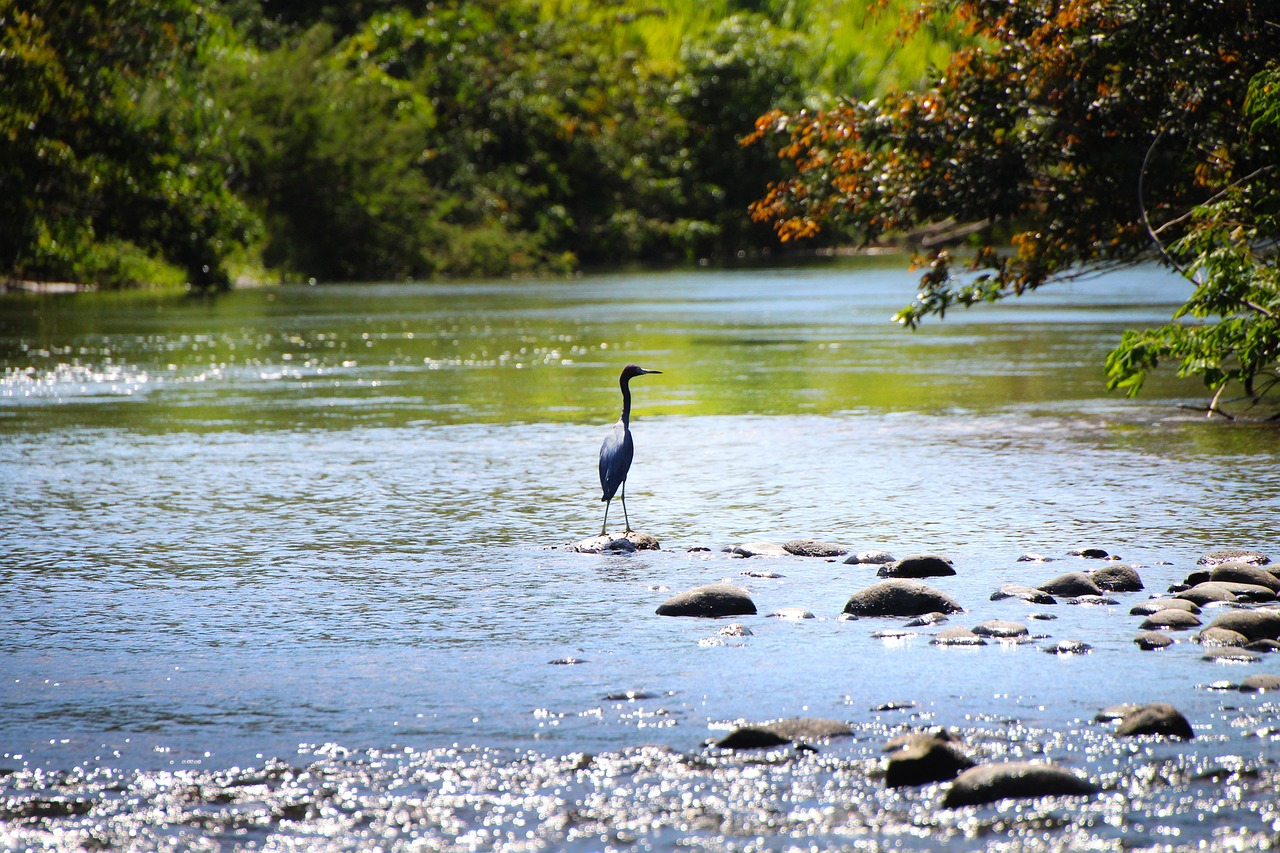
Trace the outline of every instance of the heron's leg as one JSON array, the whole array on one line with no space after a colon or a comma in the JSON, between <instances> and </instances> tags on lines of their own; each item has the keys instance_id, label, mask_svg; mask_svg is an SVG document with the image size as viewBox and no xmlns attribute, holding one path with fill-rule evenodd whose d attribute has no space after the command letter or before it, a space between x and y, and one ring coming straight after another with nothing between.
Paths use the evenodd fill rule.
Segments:
<instances>
[{"instance_id":1,"label":"heron's leg","mask_svg":"<svg viewBox=\"0 0 1280 853\"><path fill-rule=\"evenodd\" d=\"M625 502L625 480L623 480L621 487L621 494L622 504L624 511L625 529L624 533L631 533L632 529L629 522L629 518L627 514Z\"/></svg>"},{"instance_id":2,"label":"heron's leg","mask_svg":"<svg viewBox=\"0 0 1280 853\"><path fill-rule=\"evenodd\" d=\"M611 504L611 499L606 501L606 509L600 535L603 536L605 535L607 526L607 520L609 508Z\"/></svg>"}]
</instances>

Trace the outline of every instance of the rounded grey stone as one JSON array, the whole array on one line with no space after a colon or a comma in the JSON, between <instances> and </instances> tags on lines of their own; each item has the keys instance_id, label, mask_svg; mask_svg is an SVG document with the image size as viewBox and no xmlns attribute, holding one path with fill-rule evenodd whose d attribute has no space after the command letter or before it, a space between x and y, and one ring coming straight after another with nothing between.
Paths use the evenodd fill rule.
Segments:
<instances>
[{"instance_id":1,"label":"rounded grey stone","mask_svg":"<svg viewBox=\"0 0 1280 853\"><path fill-rule=\"evenodd\" d=\"M1220 627L1239 632L1251 640L1280 640L1280 609L1270 608L1231 610L1219 615L1210 623L1210 627Z\"/></svg>"},{"instance_id":2,"label":"rounded grey stone","mask_svg":"<svg viewBox=\"0 0 1280 853\"><path fill-rule=\"evenodd\" d=\"M1245 647L1249 641L1247 637L1236 631L1219 627L1207 627L1196 636L1196 641L1206 647Z\"/></svg>"},{"instance_id":3,"label":"rounded grey stone","mask_svg":"<svg viewBox=\"0 0 1280 853\"><path fill-rule=\"evenodd\" d=\"M1016 638L1029 636L1029 632L1026 626L1012 621L1002 620L990 620L979 624L972 629L976 635L995 638Z\"/></svg>"},{"instance_id":4,"label":"rounded grey stone","mask_svg":"<svg viewBox=\"0 0 1280 853\"><path fill-rule=\"evenodd\" d=\"M1238 689L1243 692L1272 692L1280 690L1280 676L1272 674L1256 674L1246 677L1240 684Z\"/></svg>"},{"instance_id":5,"label":"rounded grey stone","mask_svg":"<svg viewBox=\"0 0 1280 853\"><path fill-rule=\"evenodd\" d=\"M1053 654L1062 655L1074 655L1087 654L1092 651L1092 646L1082 641L1076 640L1064 640L1042 647L1042 651Z\"/></svg>"},{"instance_id":6,"label":"rounded grey stone","mask_svg":"<svg viewBox=\"0 0 1280 853\"><path fill-rule=\"evenodd\" d=\"M1174 597L1184 599L1200 606L1215 602L1224 602L1229 603L1237 600L1237 595L1228 586L1226 582L1218 582L1206 581L1175 593Z\"/></svg>"},{"instance_id":7,"label":"rounded grey stone","mask_svg":"<svg viewBox=\"0 0 1280 853\"><path fill-rule=\"evenodd\" d=\"M921 554L908 556L882 566L877 573L879 577L910 578L917 578L951 576L956 574L954 567L949 559L933 554Z\"/></svg>"},{"instance_id":8,"label":"rounded grey stone","mask_svg":"<svg viewBox=\"0 0 1280 853\"><path fill-rule=\"evenodd\" d=\"M1193 602L1184 599L1172 598L1163 598L1151 599L1134 606L1129 611L1131 615L1150 615L1168 609L1180 609L1197 615L1201 612L1200 607Z\"/></svg>"},{"instance_id":9,"label":"rounded grey stone","mask_svg":"<svg viewBox=\"0 0 1280 853\"><path fill-rule=\"evenodd\" d=\"M1001 586L996 592L991 595L990 600L995 601L1014 598L1040 605L1050 605L1058 603L1054 596L1043 590L1019 584L1008 583Z\"/></svg>"},{"instance_id":10,"label":"rounded grey stone","mask_svg":"<svg viewBox=\"0 0 1280 853\"><path fill-rule=\"evenodd\" d=\"M943 806L950 808L971 805L981 805L1007 799L1027 799L1048 796L1091 796L1099 792L1100 788L1089 780L1067 769L1052 765L1027 762L1006 762L978 766L961 773L950 786L943 798Z\"/></svg>"},{"instance_id":11,"label":"rounded grey stone","mask_svg":"<svg viewBox=\"0 0 1280 853\"><path fill-rule=\"evenodd\" d=\"M1200 626L1202 622L1196 615L1181 609L1167 609L1148 616L1140 625L1141 629L1150 630L1158 629L1175 630L1187 630Z\"/></svg>"},{"instance_id":12,"label":"rounded grey stone","mask_svg":"<svg viewBox=\"0 0 1280 853\"><path fill-rule=\"evenodd\" d=\"M972 767L973 763L950 738L932 733L912 735L901 747L890 755L885 774L885 785L891 787L916 786L953 779L961 772Z\"/></svg>"},{"instance_id":13,"label":"rounded grey stone","mask_svg":"<svg viewBox=\"0 0 1280 853\"><path fill-rule=\"evenodd\" d=\"M1143 590L1144 586L1136 569L1127 565L1113 565L1089 572L1088 577L1100 590L1112 592L1131 592Z\"/></svg>"},{"instance_id":14,"label":"rounded grey stone","mask_svg":"<svg viewBox=\"0 0 1280 853\"><path fill-rule=\"evenodd\" d=\"M1101 589L1083 572L1076 571L1063 574L1039 586L1038 588L1053 595L1072 596L1101 595Z\"/></svg>"},{"instance_id":15,"label":"rounded grey stone","mask_svg":"<svg viewBox=\"0 0 1280 853\"><path fill-rule=\"evenodd\" d=\"M656 615L671 616L682 616L712 618L736 615L752 615L757 613L756 607L747 590L728 584L718 583L698 587L673 596L657 608Z\"/></svg>"},{"instance_id":16,"label":"rounded grey stone","mask_svg":"<svg viewBox=\"0 0 1280 853\"><path fill-rule=\"evenodd\" d=\"M916 581L904 579L892 579L876 583L854 594L845 605L844 612L858 616L894 616L911 617L933 612L952 613L964 612L962 607L946 594Z\"/></svg>"},{"instance_id":17,"label":"rounded grey stone","mask_svg":"<svg viewBox=\"0 0 1280 853\"><path fill-rule=\"evenodd\" d=\"M750 558L750 557L765 556L775 557L786 556L788 552L779 544L767 542L752 542L733 546L728 549L729 553L738 556Z\"/></svg>"},{"instance_id":18,"label":"rounded grey stone","mask_svg":"<svg viewBox=\"0 0 1280 853\"><path fill-rule=\"evenodd\" d=\"M1174 640L1166 634L1158 631L1146 631L1135 637L1134 642L1141 650L1154 650L1163 649L1174 644Z\"/></svg>"},{"instance_id":19,"label":"rounded grey stone","mask_svg":"<svg viewBox=\"0 0 1280 853\"><path fill-rule=\"evenodd\" d=\"M935 645L946 646L978 646L987 645L986 640L965 626L953 626L940 631L930 642Z\"/></svg>"},{"instance_id":20,"label":"rounded grey stone","mask_svg":"<svg viewBox=\"0 0 1280 853\"><path fill-rule=\"evenodd\" d=\"M1215 581L1236 582L1265 587L1274 592L1280 592L1280 579L1269 571L1254 565L1240 562L1227 562L1216 566L1209 572L1209 581Z\"/></svg>"},{"instance_id":21,"label":"rounded grey stone","mask_svg":"<svg viewBox=\"0 0 1280 853\"><path fill-rule=\"evenodd\" d=\"M844 546L837 544L814 539L797 539L784 542L782 546L784 550L793 555L805 557L834 557L846 555L849 550Z\"/></svg>"},{"instance_id":22,"label":"rounded grey stone","mask_svg":"<svg viewBox=\"0 0 1280 853\"><path fill-rule=\"evenodd\" d=\"M1213 551L1206 554L1197 560L1198 564L1210 566L1228 562L1239 562L1257 565L1265 565L1271 562L1268 557L1257 551L1234 548L1227 548Z\"/></svg>"},{"instance_id":23,"label":"rounded grey stone","mask_svg":"<svg viewBox=\"0 0 1280 853\"><path fill-rule=\"evenodd\" d=\"M1152 703L1135 708L1121 720L1116 730L1116 735L1120 737L1145 736L1160 736L1186 740L1194 739L1194 732L1189 722L1178 710L1168 703Z\"/></svg>"},{"instance_id":24,"label":"rounded grey stone","mask_svg":"<svg viewBox=\"0 0 1280 853\"><path fill-rule=\"evenodd\" d=\"M889 552L870 550L872 551L864 551L848 556L844 562L847 564L862 564L879 565L894 562L894 557Z\"/></svg>"},{"instance_id":25,"label":"rounded grey stone","mask_svg":"<svg viewBox=\"0 0 1280 853\"><path fill-rule=\"evenodd\" d=\"M1259 654L1244 648L1224 646L1222 647L1211 647L1202 655L1202 659L1210 662L1234 664L1250 664L1258 662L1261 658Z\"/></svg>"}]
</instances>

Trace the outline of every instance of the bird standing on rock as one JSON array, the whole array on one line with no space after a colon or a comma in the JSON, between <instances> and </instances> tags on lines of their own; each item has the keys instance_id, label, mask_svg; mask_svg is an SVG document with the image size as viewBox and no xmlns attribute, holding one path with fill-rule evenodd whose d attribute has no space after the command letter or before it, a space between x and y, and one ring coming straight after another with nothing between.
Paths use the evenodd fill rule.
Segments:
<instances>
[{"instance_id":1,"label":"bird standing on rock","mask_svg":"<svg viewBox=\"0 0 1280 853\"><path fill-rule=\"evenodd\" d=\"M605 536L608 514L612 499L620 487L627 532L632 532L625 506L625 483L634 455L634 445L629 426L631 403L629 381L636 376L661 373L661 371L645 369L634 364L629 364L621 371L620 384L623 402L621 417L608 434L601 446L599 466L600 480L603 493L601 500L607 503L600 536Z\"/></svg>"}]
</instances>

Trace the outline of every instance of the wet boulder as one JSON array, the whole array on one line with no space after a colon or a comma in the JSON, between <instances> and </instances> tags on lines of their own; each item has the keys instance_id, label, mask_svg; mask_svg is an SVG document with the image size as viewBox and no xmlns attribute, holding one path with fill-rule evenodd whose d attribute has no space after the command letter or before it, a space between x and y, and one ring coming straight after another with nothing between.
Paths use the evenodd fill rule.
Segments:
<instances>
[{"instance_id":1,"label":"wet boulder","mask_svg":"<svg viewBox=\"0 0 1280 853\"><path fill-rule=\"evenodd\" d=\"M757 613L756 607L747 591L731 584L719 583L701 586L676 595L670 598L657 608L656 615L713 618L738 615L752 615Z\"/></svg>"},{"instance_id":2,"label":"wet boulder","mask_svg":"<svg viewBox=\"0 0 1280 853\"><path fill-rule=\"evenodd\" d=\"M1063 574L1039 586L1039 589L1052 595L1071 596L1101 595L1101 590L1087 574L1078 571Z\"/></svg>"},{"instance_id":3,"label":"wet boulder","mask_svg":"<svg viewBox=\"0 0 1280 853\"><path fill-rule=\"evenodd\" d=\"M737 727L714 744L720 748L737 750L767 748L792 743L806 743L818 740L828 740L832 738L852 736L853 732L848 723L832 719L808 717L784 718L775 722Z\"/></svg>"},{"instance_id":4,"label":"wet boulder","mask_svg":"<svg viewBox=\"0 0 1280 853\"><path fill-rule=\"evenodd\" d=\"M1174 644L1174 640L1163 632L1151 630L1141 633L1134 638L1134 642L1141 650L1157 650L1166 648Z\"/></svg>"},{"instance_id":5,"label":"wet boulder","mask_svg":"<svg viewBox=\"0 0 1280 853\"><path fill-rule=\"evenodd\" d=\"M785 556L789 553L782 546L775 543L763 542L754 542L731 546L728 550L731 555L747 558L754 557L776 557Z\"/></svg>"},{"instance_id":6,"label":"wet boulder","mask_svg":"<svg viewBox=\"0 0 1280 853\"><path fill-rule=\"evenodd\" d=\"M1156 598L1141 603L1131 608L1129 612L1132 615L1149 615L1170 609L1180 609L1198 615L1201 611L1199 606L1192 602L1185 599L1175 598Z\"/></svg>"},{"instance_id":7,"label":"wet boulder","mask_svg":"<svg viewBox=\"0 0 1280 853\"><path fill-rule=\"evenodd\" d=\"M1222 646L1208 648L1202 656L1203 660L1215 663L1234 664L1250 664L1258 662L1261 658L1259 654L1249 649L1237 647Z\"/></svg>"},{"instance_id":8,"label":"wet boulder","mask_svg":"<svg viewBox=\"0 0 1280 853\"><path fill-rule=\"evenodd\" d=\"M946 594L916 581L905 579L891 579L876 583L854 594L845 605L844 612L856 616L889 616L912 617L934 612L951 613L963 612L963 608Z\"/></svg>"},{"instance_id":9,"label":"wet boulder","mask_svg":"<svg viewBox=\"0 0 1280 853\"><path fill-rule=\"evenodd\" d=\"M797 620L814 619L815 615L806 608L794 606L783 607L767 615L772 617L789 620Z\"/></svg>"},{"instance_id":10,"label":"wet boulder","mask_svg":"<svg viewBox=\"0 0 1280 853\"><path fill-rule=\"evenodd\" d=\"M1237 631L1219 627L1207 627L1195 636L1196 641L1205 647L1245 647L1249 641L1247 637Z\"/></svg>"},{"instance_id":11,"label":"wet boulder","mask_svg":"<svg viewBox=\"0 0 1280 853\"><path fill-rule=\"evenodd\" d=\"M1238 689L1242 692L1271 692L1280 691L1280 676L1272 674L1255 674L1247 677L1239 684Z\"/></svg>"},{"instance_id":12,"label":"wet boulder","mask_svg":"<svg viewBox=\"0 0 1280 853\"><path fill-rule=\"evenodd\" d=\"M1203 623L1196 615L1181 609L1167 609L1148 616L1139 626L1145 630L1187 630L1199 626Z\"/></svg>"},{"instance_id":13,"label":"wet boulder","mask_svg":"<svg viewBox=\"0 0 1280 853\"><path fill-rule=\"evenodd\" d=\"M1100 590L1111 592L1131 592L1143 590L1144 586L1138 573L1134 567L1126 565L1113 565L1089 572L1087 576Z\"/></svg>"},{"instance_id":14,"label":"wet boulder","mask_svg":"<svg viewBox=\"0 0 1280 853\"><path fill-rule=\"evenodd\" d=\"M1223 563L1238 562L1261 566L1271 563L1269 558L1259 552L1251 550L1234 548L1226 548L1207 553L1196 561L1199 565L1215 566Z\"/></svg>"},{"instance_id":15,"label":"wet boulder","mask_svg":"<svg viewBox=\"0 0 1280 853\"><path fill-rule=\"evenodd\" d=\"M877 572L878 576L890 578L916 578L949 576L957 574L950 559L934 554L911 555L884 565Z\"/></svg>"},{"instance_id":16,"label":"wet boulder","mask_svg":"<svg viewBox=\"0 0 1280 853\"><path fill-rule=\"evenodd\" d=\"M943 797L942 806L949 808L973 805L981 805L1007 799L1028 799L1049 796L1093 796L1101 790L1096 784L1068 769L1048 764L1025 762L1005 762L982 765L967 770L955 779Z\"/></svg>"},{"instance_id":17,"label":"wet boulder","mask_svg":"<svg viewBox=\"0 0 1280 853\"><path fill-rule=\"evenodd\" d=\"M1069 556L1075 556L1090 559L1108 559L1112 557L1106 550L1095 547L1083 547L1085 548L1072 549L1067 552Z\"/></svg>"},{"instance_id":18,"label":"wet boulder","mask_svg":"<svg viewBox=\"0 0 1280 853\"><path fill-rule=\"evenodd\" d=\"M1240 562L1226 562L1213 567L1209 574L1209 581L1217 581L1234 582L1266 587L1274 592L1280 592L1280 578L1266 569L1251 564Z\"/></svg>"},{"instance_id":19,"label":"wet boulder","mask_svg":"<svg viewBox=\"0 0 1280 853\"><path fill-rule=\"evenodd\" d=\"M1211 622L1209 627L1222 628L1238 632L1252 641L1261 640L1280 640L1280 609L1272 608L1230 610L1219 615Z\"/></svg>"},{"instance_id":20,"label":"wet boulder","mask_svg":"<svg viewBox=\"0 0 1280 853\"><path fill-rule=\"evenodd\" d=\"M1174 597L1189 601L1199 606L1216 602L1227 603L1236 602L1237 594L1231 590L1226 582L1219 582L1205 581L1175 593Z\"/></svg>"},{"instance_id":21,"label":"wet boulder","mask_svg":"<svg viewBox=\"0 0 1280 853\"><path fill-rule=\"evenodd\" d=\"M949 618L946 614L939 612L933 612L918 616L906 623L906 627L920 627L939 624L947 622Z\"/></svg>"},{"instance_id":22,"label":"wet boulder","mask_svg":"<svg viewBox=\"0 0 1280 853\"><path fill-rule=\"evenodd\" d=\"M895 558L886 551L870 550L856 553L848 556L843 563L850 564L880 565L894 562Z\"/></svg>"},{"instance_id":23,"label":"wet boulder","mask_svg":"<svg viewBox=\"0 0 1280 853\"><path fill-rule=\"evenodd\" d=\"M973 633L979 636L1000 639L1015 639L1029 637L1029 632L1026 626L1020 623L1006 620L990 620L973 627Z\"/></svg>"},{"instance_id":24,"label":"wet boulder","mask_svg":"<svg viewBox=\"0 0 1280 853\"><path fill-rule=\"evenodd\" d=\"M629 553L638 550L636 544L630 539L624 536L616 537L607 534L578 541L570 546L570 550L580 553L593 554L606 554Z\"/></svg>"},{"instance_id":25,"label":"wet boulder","mask_svg":"<svg viewBox=\"0 0 1280 853\"><path fill-rule=\"evenodd\" d=\"M953 779L963 771L973 767L973 761L964 754L959 745L946 731L937 733L914 733L904 738L895 739L887 748L893 750L888 759L884 780L887 787L916 786Z\"/></svg>"},{"instance_id":26,"label":"wet boulder","mask_svg":"<svg viewBox=\"0 0 1280 853\"><path fill-rule=\"evenodd\" d=\"M1139 707L1131 711L1121 719L1115 733L1117 737L1158 736L1186 740L1194 739L1194 732L1189 722L1178 710L1168 703L1151 703Z\"/></svg>"},{"instance_id":27,"label":"wet boulder","mask_svg":"<svg viewBox=\"0 0 1280 853\"><path fill-rule=\"evenodd\" d=\"M1001 586L996 592L991 595L990 600L995 601L1013 598L1040 605L1050 605L1058 603L1054 596L1043 590L1019 584L1008 583Z\"/></svg>"},{"instance_id":28,"label":"wet boulder","mask_svg":"<svg viewBox=\"0 0 1280 853\"><path fill-rule=\"evenodd\" d=\"M842 545L814 539L795 539L783 543L782 547L787 552L793 555L805 557L834 557L846 555L849 549Z\"/></svg>"},{"instance_id":29,"label":"wet boulder","mask_svg":"<svg viewBox=\"0 0 1280 853\"><path fill-rule=\"evenodd\" d=\"M1092 651L1092 646L1082 641L1067 639L1042 647L1042 651L1047 653L1066 656L1087 654Z\"/></svg>"},{"instance_id":30,"label":"wet boulder","mask_svg":"<svg viewBox=\"0 0 1280 853\"><path fill-rule=\"evenodd\" d=\"M987 645L986 640L969 628L962 626L953 626L938 632L931 641L932 645L947 646L978 646Z\"/></svg>"}]
</instances>

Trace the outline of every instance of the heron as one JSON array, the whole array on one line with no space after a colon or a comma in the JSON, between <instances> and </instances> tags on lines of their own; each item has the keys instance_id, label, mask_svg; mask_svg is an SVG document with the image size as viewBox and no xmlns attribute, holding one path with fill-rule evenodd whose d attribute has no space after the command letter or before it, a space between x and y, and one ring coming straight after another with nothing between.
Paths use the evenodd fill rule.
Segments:
<instances>
[{"instance_id":1,"label":"heron","mask_svg":"<svg viewBox=\"0 0 1280 853\"><path fill-rule=\"evenodd\" d=\"M623 368L619 380L623 403L620 419L612 428L601 445L599 465L600 480L603 493L601 500L607 503L600 536L605 536L608 514L612 499L621 486L621 497L626 523L626 532L632 532L625 506L625 483L634 455L634 445L629 426L631 406L630 380L638 376L661 373L661 371L646 369L634 364L628 364Z\"/></svg>"}]
</instances>

